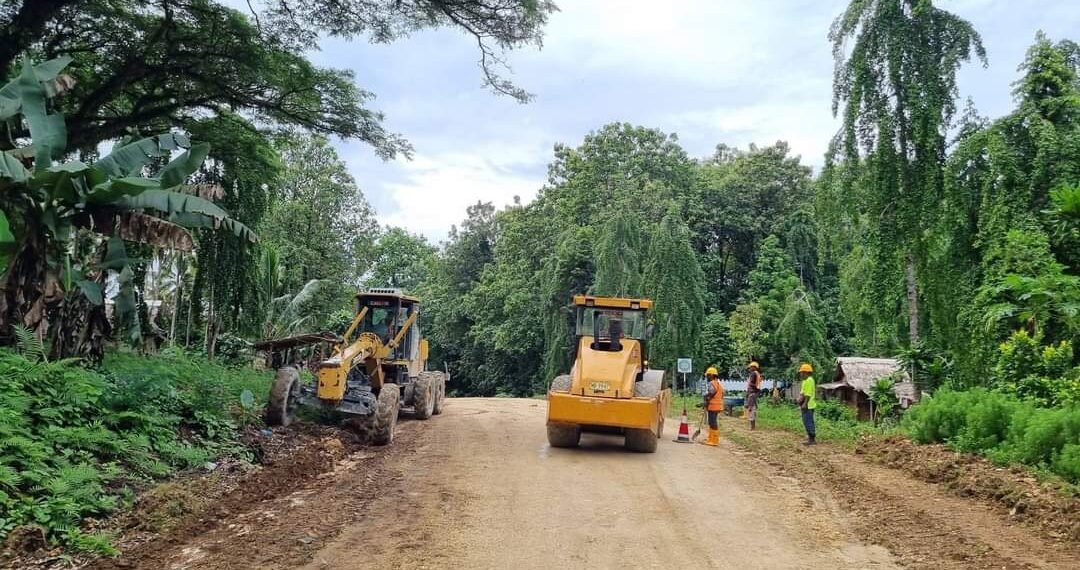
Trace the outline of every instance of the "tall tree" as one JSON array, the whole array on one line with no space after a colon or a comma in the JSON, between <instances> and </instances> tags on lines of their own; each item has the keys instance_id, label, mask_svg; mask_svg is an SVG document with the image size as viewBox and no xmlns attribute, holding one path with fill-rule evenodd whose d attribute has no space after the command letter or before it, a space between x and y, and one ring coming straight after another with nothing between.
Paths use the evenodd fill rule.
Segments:
<instances>
[{"instance_id":1,"label":"tall tree","mask_svg":"<svg viewBox=\"0 0 1080 570\"><path fill-rule=\"evenodd\" d=\"M525 100L528 94L499 75L505 50L540 43L544 24L555 6L546 0L422 0L407 2L392 0L320 0L297 2L290 0L251 0L248 16L215 0L135 0L119 2L108 0L17 0L0 13L0 74L7 72L20 55L33 54L45 57L67 54L80 56L72 73L78 82L64 109L69 115L72 147L92 150L99 141L117 138L132 129L160 129L229 108L267 121L368 142L384 157L410 151L406 141L382 127L383 116L369 107L373 94L356 86L350 73L316 67L300 54L318 44L320 36L359 37L386 44L417 30L447 27L465 31L478 43L484 82L497 91Z\"/></svg>"},{"instance_id":2,"label":"tall tree","mask_svg":"<svg viewBox=\"0 0 1080 570\"><path fill-rule=\"evenodd\" d=\"M1001 321L999 326L986 327L986 315L1001 298L1007 276L1034 277L1047 272L1048 262L1034 272L1030 266L1035 260L1053 261L1042 245L1049 241L1065 272L1077 273L1076 241L1062 233L1061 217L1056 214L1055 196L1062 197L1080 176L1080 50L1072 41L1052 42L1040 32L1029 49L1013 92L1018 108L1000 119L989 121L968 113L961 127L956 147L947 164L945 190L933 230L928 234L931 243L930 276L923 282L930 296L929 315L937 329L939 344L955 356L958 376L967 384L987 382L990 362L996 357L998 347L1013 331Z\"/></svg>"},{"instance_id":3,"label":"tall tree","mask_svg":"<svg viewBox=\"0 0 1080 570\"><path fill-rule=\"evenodd\" d=\"M492 203L479 202L467 208L467 217L459 227L453 227L442 253L422 287L422 295L427 303L425 313L432 346L432 357L450 370L452 382L449 388L456 393L494 395L501 380L489 373L482 345L478 345L470 334L479 319L469 301L470 294L477 287L493 260L498 234L498 223Z\"/></svg>"},{"instance_id":4,"label":"tall tree","mask_svg":"<svg viewBox=\"0 0 1080 570\"><path fill-rule=\"evenodd\" d=\"M277 151L263 133L257 130L247 121L233 113L223 112L216 116L198 121L189 126L193 137L211 144L209 159L195 176L195 180L210 188L221 189L213 197L239 221L251 227L258 227L267 211L273 187L277 186L282 167ZM199 237L198 257L200 261L195 271L196 300L206 299L212 315L227 329L233 329L238 333L255 333L262 323L265 306L260 301L259 288L251 285L257 282L258 250L232 235L205 230ZM212 282L212 294L203 290Z\"/></svg>"},{"instance_id":5,"label":"tall tree","mask_svg":"<svg viewBox=\"0 0 1080 570\"><path fill-rule=\"evenodd\" d=\"M416 290L420 285L435 256L436 250L425 238L398 227L390 227L383 230L378 234L372 247L371 266L362 279L370 287L398 287L410 291Z\"/></svg>"},{"instance_id":6,"label":"tall tree","mask_svg":"<svg viewBox=\"0 0 1080 570\"><path fill-rule=\"evenodd\" d=\"M833 112L842 114L842 128L834 140L833 154L873 172L862 180L869 185L862 209L874 221L869 240L880 260L899 259L903 266L907 306L909 343L918 345L920 337L918 269L925 259L925 245L922 240L932 208L941 192L946 151L946 132L956 108L956 75L960 65L974 55L985 62L985 54L979 36L968 22L933 6L931 0L855 0L834 23L829 35L836 60L834 80Z\"/></svg>"},{"instance_id":7,"label":"tall tree","mask_svg":"<svg viewBox=\"0 0 1080 570\"><path fill-rule=\"evenodd\" d=\"M690 233L677 210L673 206L662 220L653 236L645 272L646 293L654 302L654 316L657 327L657 334L650 343L651 358L658 368L673 370L677 358L699 355L700 332L705 315L704 290L705 277L690 242Z\"/></svg>"},{"instance_id":8,"label":"tall tree","mask_svg":"<svg viewBox=\"0 0 1080 570\"><path fill-rule=\"evenodd\" d=\"M594 231L587 227L574 227L563 233L553 255L545 263L547 278L543 284L543 298L547 311L544 326L546 349L544 360L544 380L549 383L556 375L569 373L575 355L575 317L571 297L587 290L594 280L595 270L592 247Z\"/></svg>"},{"instance_id":9,"label":"tall tree","mask_svg":"<svg viewBox=\"0 0 1080 570\"><path fill-rule=\"evenodd\" d=\"M595 294L604 296L631 297L642 296L642 261L647 255L641 221L630 212L623 210L615 213L602 227L596 249L596 275L593 289Z\"/></svg>"},{"instance_id":10,"label":"tall tree","mask_svg":"<svg viewBox=\"0 0 1080 570\"><path fill-rule=\"evenodd\" d=\"M285 166L273 191L274 196L259 226L262 238L279 256L282 271L280 287L283 292L295 293L312 280L325 280L317 300L311 303L312 311L323 318L348 304L348 292L359 283L368 266L366 255L377 235L378 227L371 208L355 181L328 141L321 136L294 133L277 139L275 146ZM204 290L210 287L211 283L203 283Z\"/></svg>"},{"instance_id":11,"label":"tall tree","mask_svg":"<svg viewBox=\"0 0 1080 570\"><path fill-rule=\"evenodd\" d=\"M657 130L623 123L611 123L587 135L580 146L574 148L559 143L555 148L555 157L548 169L549 184L541 192L541 199L548 203L555 218L568 224L585 225L600 225L609 213L627 210L636 212L643 220L656 220L664 215L671 199L685 196L689 191L693 174L692 163L678 143L677 137Z\"/></svg>"},{"instance_id":12,"label":"tall tree","mask_svg":"<svg viewBox=\"0 0 1080 570\"><path fill-rule=\"evenodd\" d=\"M719 144L715 154L696 169L692 196L688 201L688 223L694 235L694 245L707 278L707 302L710 310L730 311L738 301L749 271L753 268L755 253L761 241L768 235L803 230L812 230L809 224L796 225L792 218L798 211L808 209L813 196L811 170L791 154L788 144L782 141L762 148L752 144L745 151ZM800 254L807 264L804 270L809 280L813 279L812 255ZM800 251L806 252L811 240L801 233Z\"/></svg>"}]
</instances>

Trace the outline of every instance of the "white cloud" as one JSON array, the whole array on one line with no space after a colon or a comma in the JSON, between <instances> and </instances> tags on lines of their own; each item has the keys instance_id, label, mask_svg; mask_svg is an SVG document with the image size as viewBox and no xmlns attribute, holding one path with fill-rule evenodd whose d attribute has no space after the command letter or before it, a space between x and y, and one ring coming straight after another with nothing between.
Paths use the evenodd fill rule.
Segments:
<instances>
[{"instance_id":1,"label":"white cloud","mask_svg":"<svg viewBox=\"0 0 1080 570\"><path fill-rule=\"evenodd\" d=\"M533 155L521 148L506 148L502 152L486 155L482 152L455 152L432 155L418 155L413 161L403 165L404 175L401 181L384 184L382 190L392 197L395 206L381 221L386 224L400 226L424 235L434 242L445 239L451 226L459 223L465 218L467 208L478 202L491 202L498 208L511 204L516 195L525 203L533 198L543 181L542 177L516 173Z\"/></svg>"},{"instance_id":2,"label":"white cloud","mask_svg":"<svg viewBox=\"0 0 1080 570\"><path fill-rule=\"evenodd\" d=\"M464 218L466 208L480 200L505 206L516 195L528 201L543 184L553 142L579 144L585 134L611 121L625 121L676 133L690 155L706 156L718 142L744 147L752 142L764 145L785 139L805 163L818 166L838 124L831 114L832 53L826 36L831 23L849 0L761 0L749 1L687 0L650 4L628 0L556 0L562 10L551 17L542 50L522 49L509 54L513 80L538 96L525 106L481 88L475 47L466 36L450 31L422 32L389 46L331 40L315 55L321 64L354 69L361 84L379 95L373 106L387 111L387 127L408 137L417 149L415 161L380 162L360 142L337 146L384 221L438 240ZM941 0L937 5L970 20L982 34L992 66L988 73L973 62L961 72L962 96L971 95L986 114L1000 115L1012 107L1008 84L1016 78L1015 68L1038 28L1044 29L1055 39L1066 37L1080 24L1080 2Z\"/></svg>"}]
</instances>

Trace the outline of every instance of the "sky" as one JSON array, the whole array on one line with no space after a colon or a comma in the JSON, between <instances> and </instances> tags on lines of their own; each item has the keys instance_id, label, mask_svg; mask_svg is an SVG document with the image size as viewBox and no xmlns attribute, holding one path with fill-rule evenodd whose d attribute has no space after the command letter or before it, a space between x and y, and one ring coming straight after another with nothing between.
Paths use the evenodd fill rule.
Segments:
<instances>
[{"instance_id":1,"label":"sky","mask_svg":"<svg viewBox=\"0 0 1080 570\"><path fill-rule=\"evenodd\" d=\"M484 89L474 40L452 29L425 31L388 45L329 39L308 56L320 66L352 70L359 85L377 95L370 107L385 113L387 129L404 135L416 149L413 159L381 160L362 142L336 140L335 146L384 224L400 226L438 242L464 218L468 205L487 200L502 208L516 197L527 203L543 185L556 142L577 146L586 134L617 120L675 133L691 157L706 157L718 143L741 147L785 140L807 165L821 167L826 146L839 125L831 113L833 59L827 32L832 21L848 3L842 0L677 0L669 2L602 0L555 0L561 10L550 17L542 48L527 47L507 54L513 81L536 96L526 105ZM961 98L971 98L980 114L994 118L1012 110L1011 86L1024 55L1039 29L1052 39L1080 39L1080 0L940 0L934 4L970 21L982 36L990 66L972 61L960 73Z\"/></svg>"}]
</instances>

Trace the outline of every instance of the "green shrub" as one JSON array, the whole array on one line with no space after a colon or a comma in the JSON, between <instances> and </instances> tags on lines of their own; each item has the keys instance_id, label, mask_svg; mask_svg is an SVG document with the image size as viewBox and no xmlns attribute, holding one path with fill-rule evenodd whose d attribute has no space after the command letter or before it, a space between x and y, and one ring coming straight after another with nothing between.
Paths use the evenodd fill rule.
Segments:
<instances>
[{"instance_id":1,"label":"green shrub","mask_svg":"<svg viewBox=\"0 0 1080 570\"><path fill-rule=\"evenodd\" d=\"M1049 409L1028 407L1014 417L1007 446L1011 455L1021 462L1032 465L1050 466L1055 456L1071 443L1080 443L1080 408L1069 408Z\"/></svg>"},{"instance_id":2,"label":"green shrub","mask_svg":"<svg viewBox=\"0 0 1080 570\"><path fill-rule=\"evenodd\" d=\"M1068 480L1076 482L1080 481L1080 443L1069 443L1063 447L1061 451L1053 460L1051 467L1052 471L1060 475Z\"/></svg>"},{"instance_id":3,"label":"green shrub","mask_svg":"<svg viewBox=\"0 0 1080 570\"><path fill-rule=\"evenodd\" d=\"M972 401L986 391L980 388L966 391L941 390L931 398L927 398L907 411L901 424L902 428L916 441L920 443L942 442L949 441L959 435L965 424L967 412Z\"/></svg>"},{"instance_id":4,"label":"green shrub","mask_svg":"<svg viewBox=\"0 0 1080 570\"><path fill-rule=\"evenodd\" d=\"M1013 395L981 389L975 389L963 392L943 390L921 402L907 412L901 426L914 440L922 443L939 442L948 444L955 449L983 454L1000 463L1019 463L1045 468L1073 482L1080 482L1080 472L1077 468L1080 442L1080 406L1053 408L1038 407Z\"/></svg>"},{"instance_id":5,"label":"green shrub","mask_svg":"<svg viewBox=\"0 0 1080 570\"><path fill-rule=\"evenodd\" d=\"M963 426L958 434L951 441L957 450L980 453L988 451L996 447L1008 437L1013 416L1022 406L1018 400L1001 393L989 392L969 400Z\"/></svg>"},{"instance_id":6,"label":"green shrub","mask_svg":"<svg viewBox=\"0 0 1080 570\"><path fill-rule=\"evenodd\" d=\"M838 422L855 423L857 420L857 413L853 408L838 401L834 400L819 400L816 410L817 417L825 420Z\"/></svg>"},{"instance_id":7,"label":"green shrub","mask_svg":"<svg viewBox=\"0 0 1080 570\"><path fill-rule=\"evenodd\" d=\"M994 370L994 375L997 382L1002 384L1013 383L1034 373L1041 368L1042 361L1040 343L1041 339L1033 337L1025 330L1018 330L1011 335L1009 339L1000 345L998 360Z\"/></svg>"},{"instance_id":8,"label":"green shrub","mask_svg":"<svg viewBox=\"0 0 1080 570\"><path fill-rule=\"evenodd\" d=\"M994 383L997 388L1044 407L1051 407L1080 402L1080 368L1073 367L1074 353L1071 342L1063 341L1055 345L1041 346L1041 336L1033 337L1022 329L1013 333L1007 341L1000 346L998 360L994 370Z\"/></svg>"}]
</instances>

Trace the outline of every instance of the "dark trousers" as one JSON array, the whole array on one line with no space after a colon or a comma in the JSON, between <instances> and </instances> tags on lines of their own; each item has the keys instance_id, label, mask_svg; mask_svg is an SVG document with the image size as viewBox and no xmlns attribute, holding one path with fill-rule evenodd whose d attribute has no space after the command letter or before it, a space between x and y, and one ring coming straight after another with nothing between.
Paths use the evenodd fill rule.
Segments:
<instances>
[{"instance_id":1,"label":"dark trousers","mask_svg":"<svg viewBox=\"0 0 1080 570\"><path fill-rule=\"evenodd\" d=\"M802 409L801 412L803 424L809 440L813 441L816 437L816 430L814 416L814 409Z\"/></svg>"},{"instance_id":2,"label":"dark trousers","mask_svg":"<svg viewBox=\"0 0 1080 570\"><path fill-rule=\"evenodd\" d=\"M720 412L716 411L707 411L708 424L711 429L718 429L718 416Z\"/></svg>"}]
</instances>

